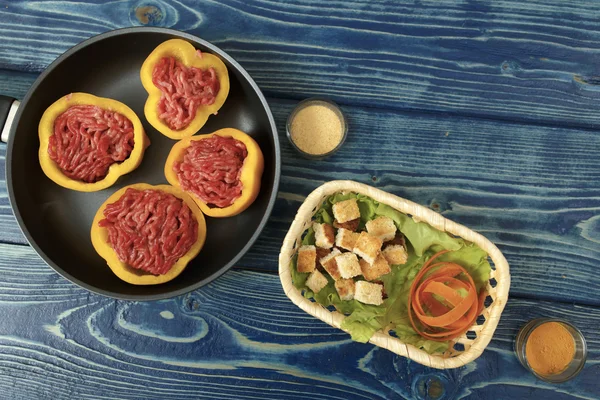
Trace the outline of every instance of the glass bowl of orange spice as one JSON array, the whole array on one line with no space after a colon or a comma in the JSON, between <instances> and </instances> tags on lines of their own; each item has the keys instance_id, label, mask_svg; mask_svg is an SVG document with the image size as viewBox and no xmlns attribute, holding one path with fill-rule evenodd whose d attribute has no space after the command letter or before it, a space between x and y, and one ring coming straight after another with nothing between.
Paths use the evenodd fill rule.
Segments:
<instances>
[{"instance_id":1,"label":"glass bowl of orange spice","mask_svg":"<svg viewBox=\"0 0 600 400\"><path fill-rule=\"evenodd\" d=\"M575 377L583 369L587 356L587 346L583 335L577 328L565 320L550 318L538 318L529 322L519 330L515 342L515 351L519 360L523 366L532 372L537 378L550 383L563 383Z\"/></svg>"}]
</instances>

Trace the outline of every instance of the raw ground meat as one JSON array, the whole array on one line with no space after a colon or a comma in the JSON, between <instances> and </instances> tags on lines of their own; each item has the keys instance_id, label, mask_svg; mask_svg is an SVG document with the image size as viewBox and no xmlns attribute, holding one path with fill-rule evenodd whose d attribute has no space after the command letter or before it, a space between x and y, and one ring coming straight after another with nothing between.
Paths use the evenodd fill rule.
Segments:
<instances>
[{"instance_id":1,"label":"raw ground meat","mask_svg":"<svg viewBox=\"0 0 600 400\"><path fill-rule=\"evenodd\" d=\"M243 187L240 178L242 167L247 154L246 146L240 141L234 138L215 135L209 138L191 142L190 146L185 151L183 160L174 164L173 168L177 175L178 181L183 189L193 193L210 206L222 208L229 206L241 195Z\"/></svg>"},{"instance_id":2,"label":"raw ground meat","mask_svg":"<svg viewBox=\"0 0 600 400\"><path fill-rule=\"evenodd\" d=\"M129 188L120 199L106 207L104 211L104 219L99 222L100 226L108 229L108 242L117 254L120 260L133 268L145 271L155 275L166 274L177 261L181 257L186 254L197 240L198 223L188 205L174 195L157 190L141 190Z\"/></svg>"},{"instance_id":3,"label":"raw ground meat","mask_svg":"<svg viewBox=\"0 0 600 400\"><path fill-rule=\"evenodd\" d=\"M213 104L220 88L220 84L216 73L213 67L203 70L193 67L188 68L173 57L164 57L155 66L153 72L153 84L162 91L162 95L158 103L158 110L159 118L165 122L171 130L180 130L186 128L196 116L197 110L200 105L209 105Z\"/></svg>"},{"instance_id":4,"label":"raw ground meat","mask_svg":"<svg viewBox=\"0 0 600 400\"><path fill-rule=\"evenodd\" d=\"M59 167L65 175L72 179L88 183L93 183L105 178L109 168L112 164L121 162L128 158L134 146L134 130L132 122L121 114L92 105L78 105L70 107L54 121L54 133L49 139L48 153L50 157Z\"/></svg>"}]
</instances>

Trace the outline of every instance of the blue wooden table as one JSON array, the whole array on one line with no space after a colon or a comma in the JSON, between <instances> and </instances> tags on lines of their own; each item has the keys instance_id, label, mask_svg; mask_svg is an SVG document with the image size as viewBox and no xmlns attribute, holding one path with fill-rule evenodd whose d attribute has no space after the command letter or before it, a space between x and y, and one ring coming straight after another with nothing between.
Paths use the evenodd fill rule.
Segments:
<instances>
[{"instance_id":1,"label":"blue wooden table","mask_svg":"<svg viewBox=\"0 0 600 400\"><path fill-rule=\"evenodd\" d=\"M22 98L39 73L62 52L87 38L115 28L144 25L168 27L192 33L220 46L247 69L267 96L278 125L283 157L281 186L274 212L258 242L234 269L202 289L177 298L154 302L124 302L91 294L53 273L27 244L16 223L9 204L4 179L0 183L0 399L439 399L600 398L600 51L600 2L590 1L418 1L402 3L394 0L325 2L317 0L125 1L69 1L0 0L0 93ZM461 369L434 371L368 344L353 343L348 336L302 312L285 297L276 274L279 246L303 198L320 184L331 179L356 179L417 202L486 235L501 248L512 268L511 296L492 342L480 358ZM587 338L590 356L581 375L562 386L542 383L520 366L512 350L515 332L529 319L542 316L566 318L578 326ZM283 132L288 111L302 98L327 95L342 106L350 122L349 138L340 152L326 160L308 164L293 151ZM0 157L5 158L6 146L0 144Z\"/></svg>"}]
</instances>

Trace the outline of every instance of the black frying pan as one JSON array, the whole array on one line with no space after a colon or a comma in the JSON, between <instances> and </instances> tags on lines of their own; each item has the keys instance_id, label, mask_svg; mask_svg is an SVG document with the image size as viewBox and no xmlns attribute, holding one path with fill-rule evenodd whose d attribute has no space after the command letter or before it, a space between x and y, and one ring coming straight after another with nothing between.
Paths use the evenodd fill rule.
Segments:
<instances>
[{"instance_id":1,"label":"black frying pan","mask_svg":"<svg viewBox=\"0 0 600 400\"><path fill-rule=\"evenodd\" d=\"M213 45L192 35L162 28L130 28L109 32L92 38L67 51L48 67L34 83L18 108L10 129L6 161L6 178L10 199L16 218L28 241L45 262L66 278L91 291L117 298L139 300L161 299L185 293L206 284L233 266L252 245L260 234L271 212L276 196L280 174L280 151L275 123L264 96L247 72L227 54ZM264 154L265 166L260 194L250 207L238 216L221 219L207 218L207 239L202 251L175 280L160 285L138 286L123 282L113 274L104 261L93 249L90 239L90 230L93 217L101 204L115 191L129 184L143 182L153 184L167 183L163 171L166 156L175 142L156 131L145 120L143 109L147 94L140 81L139 70L144 60L157 45L171 38L183 38L199 49L219 56L228 67L231 84L229 96L217 116L211 116L200 132L207 133L226 127L238 128L252 136L259 144ZM76 192L58 186L44 175L38 161L38 123L45 109L60 97L72 92L84 92L121 101L133 109L141 119L152 143L146 152L141 166L108 189L91 193ZM0 129L8 112L8 99L2 98L0 102Z\"/></svg>"}]
</instances>

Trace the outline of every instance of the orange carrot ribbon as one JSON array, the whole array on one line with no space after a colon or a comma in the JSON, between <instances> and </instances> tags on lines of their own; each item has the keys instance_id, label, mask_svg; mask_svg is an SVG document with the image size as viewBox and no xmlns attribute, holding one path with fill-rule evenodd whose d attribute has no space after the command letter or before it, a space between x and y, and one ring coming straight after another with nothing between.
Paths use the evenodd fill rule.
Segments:
<instances>
[{"instance_id":1,"label":"orange carrot ribbon","mask_svg":"<svg viewBox=\"0 0 600 400\"><path fill-rule=\"evenodd\" d=\"M408 311L409 319L414 330L420 335L427 339L435 341L445 341L454 339L460 336L472 326L483 308L483 303L486 296L485 289L478 294L473 279L463 267L455 263L449 262L433 262L440 256L449 250L445 250L434 254L423 266L415 278L410 289L408 303Z\"/></svg>"}]
</instances>

